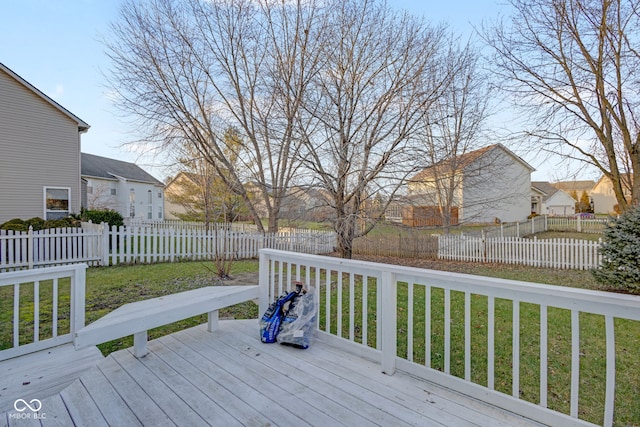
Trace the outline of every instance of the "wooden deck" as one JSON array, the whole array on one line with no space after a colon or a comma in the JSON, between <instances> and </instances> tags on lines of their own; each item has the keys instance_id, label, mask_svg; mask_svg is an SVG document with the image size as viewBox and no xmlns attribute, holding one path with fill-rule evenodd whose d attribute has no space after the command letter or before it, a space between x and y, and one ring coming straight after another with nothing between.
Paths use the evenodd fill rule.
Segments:
<instances>
[{"instance_id":1,"label":"wooden deck","mask_svg":"<svg viewBox=\"0 0 640 427\"><path fill-rule=\"evenodd\" d=\"M71 343L36 352L0 362L0 413L14 409L14 402L19 398L27 400L38 399L56 394L71 384L77 379L104 359L99 350L94 346L89 347L76 351ZM2 418L0 418L0 427L2 424Z\"/></svg>"},{"instance_id":2,"label":"wooden deck","mask_svg":"<svg viewBox=\"0 0 640 427\"><path fill-rule=\"evenodd\" d=\"M220 329L211 333L206 332L206 324L151 341L148 355L140 360L134 357L130 348L112 354L67 387L42 400L41 419L17 419L15 409L0 415L0 426L25 425L84 425L88 426L171 425L196 426L204 425L295 426L310 425L333 426L343 425L352 426L378 425L387 426L525 426L538 425L520 417L400 372L390 377L380 372L380 364L359 357L317 340L306 350L259 342L257 320L220 321Z\"/></svg>"}]
</instances>

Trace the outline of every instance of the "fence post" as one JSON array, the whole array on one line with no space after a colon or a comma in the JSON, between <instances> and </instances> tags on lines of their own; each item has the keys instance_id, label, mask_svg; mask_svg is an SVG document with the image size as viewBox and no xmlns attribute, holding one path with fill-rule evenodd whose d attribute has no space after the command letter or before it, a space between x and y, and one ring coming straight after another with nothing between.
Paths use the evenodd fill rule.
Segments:
<instances>
[{"instance_id":1,"label":"fence post","mask_svg":"<svg viewBox=\"0 0 640 427\"><path fill-rule=\"evenodd\" d=\"M29 226L27 237L27 255L28 269L33 269L34 259L34 250L33 231L33 227Z\"/></svg>"},{"instance_id":2,"label":"fence post","mask_svg":"<svg viewBox=\"0 0 640 427\"><path fill-rule=\"evenodd\" d=\"M100 223L102 234L100 244L101 256L102 254L101 265L104 266L109 266L109 225L104 222Z\"/></svg>"},{"instance_id":3,"label":"fence post","mask_svg":"<svg viewBox=\"0 0 640 427\"><path fill-rule=\"evenodd\" d=\"M383 271L381 279L381 299L382 303L381 312L381 318L378 326L381 330L382 372L388 375L395 374L397 350L397 284L395 276L392 272L387 271Z\"/></svg>"},{"instance_id":4,"label":"fence post","mask_svg":"<svg viewBox=\"0 0 640 427\"><path fill-rule=\"evenodd\" d=\"M577 215L577 232L581 232L582 231L581 228L582 228L581 225L581 216L579 215Z\"/></svg>"},{"instance_id":5,"label":"fence post","mask_svg":"<svg viewBox=\"0 0 640 427\"><path fill-rule=\"evenodd\" d=\"M516 222L516 237L520 237L520 223L518 222Z\"/></svg>"}]
</instances>

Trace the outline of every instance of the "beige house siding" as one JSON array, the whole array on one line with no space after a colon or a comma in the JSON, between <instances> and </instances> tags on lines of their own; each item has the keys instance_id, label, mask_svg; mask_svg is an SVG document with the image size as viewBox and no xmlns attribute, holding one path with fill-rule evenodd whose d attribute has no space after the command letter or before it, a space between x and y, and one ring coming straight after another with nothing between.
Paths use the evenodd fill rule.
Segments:
<instances>
[{"instance_id":1,"label":"beige house siding","mask_svg":"<svg viewBox=\"0 0 640 427\"><path fill-rule=\"evenodd\" d=\"M44 217L44 187L70 188L70 212L80 212L80 143L79 124L5 71L0 68L0 184L0 224L12 218Z\"/></svg>"}]
</instances>

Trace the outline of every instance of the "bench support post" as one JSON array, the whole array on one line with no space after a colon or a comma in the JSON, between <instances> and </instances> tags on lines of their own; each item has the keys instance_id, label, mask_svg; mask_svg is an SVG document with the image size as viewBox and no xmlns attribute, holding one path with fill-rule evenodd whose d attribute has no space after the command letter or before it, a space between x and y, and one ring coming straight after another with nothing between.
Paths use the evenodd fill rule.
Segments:
<instances>
[{"instance_id":1,"label":"bench support post","mask_svg":"<svg viewBox=\"0 0 640 427\"><path fill-rule=\"evenodd\" d=\"M213 310L215 311L208 312L208 326L207 328L208 332L211 332L218 329L219 311L217 310Z\"/></svg>"},{"instance_id":2,"label":"bench support post","mask_svg":"<svg viewBox=\"0 0 640 427\"><path fill-rule=\"evenodd\" d=\"M139 332L134 334L134 356L137 358L141 358L145 356L148 352L147 347L147 330Z\"/></svg>"}]
</instances>

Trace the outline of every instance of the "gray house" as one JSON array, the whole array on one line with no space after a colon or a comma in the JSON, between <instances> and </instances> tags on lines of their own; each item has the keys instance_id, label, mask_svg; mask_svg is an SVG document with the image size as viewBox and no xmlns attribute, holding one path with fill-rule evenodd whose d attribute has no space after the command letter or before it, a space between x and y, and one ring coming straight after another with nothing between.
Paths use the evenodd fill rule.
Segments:
<instances>
[{"instance_id":1,"label":"gray house","mask_svg":"<svg viewBox=\"0 0 640 427\"><path fill-rule=\"evenodd\" d=\"M81 175L85 185L86 193L83 197L85 207L92 209L110 209L118 211L125 218L133 218L141 220L164 220L164 184L145 171L136 164L90 154L82 153L82 160Z\"/></svg>"},{"instance_id":2,"label":"gray house","mask_svg":"<svg viewBox=\"0 0 640 427\"><path fill-rule=\"evenodd\" d=\"M81 134L89 130L89 125L54 101L6 66L0 62L0 184L0 223L13 218L26 219L36 217L51 219L64 217L71 213L79 212L81 204L80 156Z\"/></svg>"}]
</instances>

